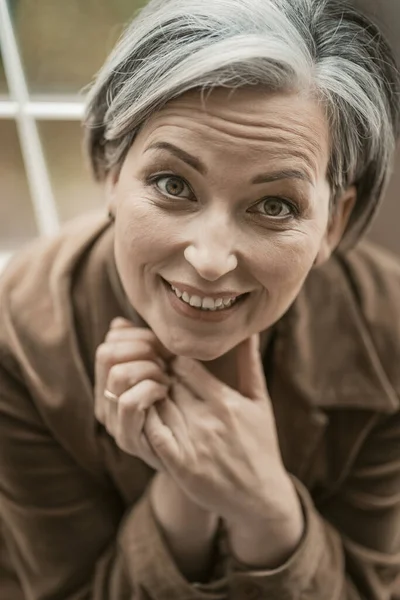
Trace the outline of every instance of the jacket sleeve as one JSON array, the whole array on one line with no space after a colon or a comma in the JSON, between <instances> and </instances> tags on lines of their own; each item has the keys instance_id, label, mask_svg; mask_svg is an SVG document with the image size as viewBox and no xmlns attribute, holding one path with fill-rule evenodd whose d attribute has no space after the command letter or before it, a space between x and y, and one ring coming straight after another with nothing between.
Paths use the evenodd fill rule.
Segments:
<instances>
[{"instance_id":1,"label":"jacket sleeve","mask_svg":"<svg viewBox=\"0 0 400 600\"><path fill-rule=\"evenodd\" d=\"M309 492L297 479L292 478L302 505L306 524L304 536L298 548L286 564L273 571L251 571L231 557L228 572L229 598L236 600L273 598L288 600L384 600L400 598L400 412L389 417L385 416L365 441L351 472L339 490L316 509Z\"/></svg>"},{"instance_id":2,"label":"jacket sleeve","mask_svg":"<svg viewBox=\"0 0 400 600\"><path fill-rule=\"evenodd\" d=\"M25 597L31 600L99 600L219 600L227 598L224 578L206 584L192 584L185 580L176 567L154 519L150 505L147 490L139 501L121 517L116 518L115 501L109 491L95 482L69 455L51 434L28 396L22 382L0 363L0 516L6 545Z\"/></svg>"}]
</instances>

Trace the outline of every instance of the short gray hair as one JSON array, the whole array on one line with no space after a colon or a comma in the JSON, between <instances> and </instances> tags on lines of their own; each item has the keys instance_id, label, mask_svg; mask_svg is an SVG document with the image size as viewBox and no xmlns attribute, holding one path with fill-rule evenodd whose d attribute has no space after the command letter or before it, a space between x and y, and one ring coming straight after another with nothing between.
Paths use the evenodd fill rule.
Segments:
<instances>
[{"instance_id":1,"label":"short gray hair","mask_svg":"<svg viewBox=\"0 0 400 600\"><path fill-rule=\"evenodd\" d=\"M120 168L137 133L144 122L169 101L190 90L261 85L273 91L311 90L324 107L329 121L331 136L331 154L328 174L332 197L332 207L343 190L355 183L358 190L358 200L345 235L347 246L354 244L369 224L383 194L391 171L399 121L399 75L391 49L377 26L353 7L347 0L151 0L129 26L99 73L89 94L85 119L87 147L94 175L101 182L112 168Z\"/></svg>"}]
</instances>

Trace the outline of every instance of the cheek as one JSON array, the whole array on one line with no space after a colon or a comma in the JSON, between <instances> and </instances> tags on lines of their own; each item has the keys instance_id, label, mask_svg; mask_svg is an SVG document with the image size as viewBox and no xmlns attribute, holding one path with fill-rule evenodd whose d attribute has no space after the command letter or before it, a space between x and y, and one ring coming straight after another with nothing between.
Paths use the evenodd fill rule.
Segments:
<instances>
[{"instance_id":1,"label":"cheek","mask_svg":"<svg viewBox=\"0 0 400 600\"><path fill-rule=\"evenodd\" d=\"M275 234L259 245L254 254L259 257L257 261L257 268L260 278L268 289L285 292L289 291L291 287L297 288L302 282L312 267L320 246L322 235L319 231L293 230Z\"/></svg>"},{"instance_id":2,"label":"cheek","mask_svg":"<svg viewBox=\"0 0 400 600\"><path fill-rule=\"evenodd\" d=\"M160 260L160 256L171 244L176 225L176 221L170 218L152 203L150 199L144 195L142 190L136 193L131 192L120 199L116 216L116 247L120 256L125 256L134 262L142 262L154 260Z\"/></svg>"}]
</instances>

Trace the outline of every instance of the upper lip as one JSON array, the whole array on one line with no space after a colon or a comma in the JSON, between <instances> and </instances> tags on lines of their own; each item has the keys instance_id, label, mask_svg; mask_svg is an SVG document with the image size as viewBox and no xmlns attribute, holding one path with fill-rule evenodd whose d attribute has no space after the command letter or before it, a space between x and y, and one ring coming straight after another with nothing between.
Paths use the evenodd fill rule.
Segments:
<instances>
[{"instance_id":1,"label":"upper lip","mask_svg":"<svg viewBox=\"0 0 400 600\"><path fill-rule=\"evenodd\" d=\"M247 292L239 292L228 290L224 290L214 293L202 290L199 289L181 282L173 281L166 280L169 284L177 288L182 292L187 292L191 296L197 295L203 298L207 297L215 300L219 298L225 299L228 298L235 298Z\"/></svg>"}]
</instances>

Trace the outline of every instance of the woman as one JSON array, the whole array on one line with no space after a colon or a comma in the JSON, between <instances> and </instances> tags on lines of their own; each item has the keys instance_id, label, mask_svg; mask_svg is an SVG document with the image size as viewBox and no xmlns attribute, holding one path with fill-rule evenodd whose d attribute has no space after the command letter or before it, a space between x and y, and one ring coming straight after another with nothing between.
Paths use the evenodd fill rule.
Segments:
<instances>
[{"instance_id":1,"label":"woman","mask_svg":"<svg viewBox=\"0 0 400 600\"><path fill-rule=\"evenodd\" d=\"M104 184L109 218L89 216L67 226L55 240L41 240L15 258L1 281L0 494L5 545L2 598L17 599L11 569L25 599L236 599L262 598L324 600L393 598L400 575L399 342L400 267L389 255L360 241L386 187L398 126L398 76L391 51L375 26L345 3L331 0L153 0L132 24L98 76L89 97L86 120L89 153L96 178Z\"/></svg>"}]
</instances>

